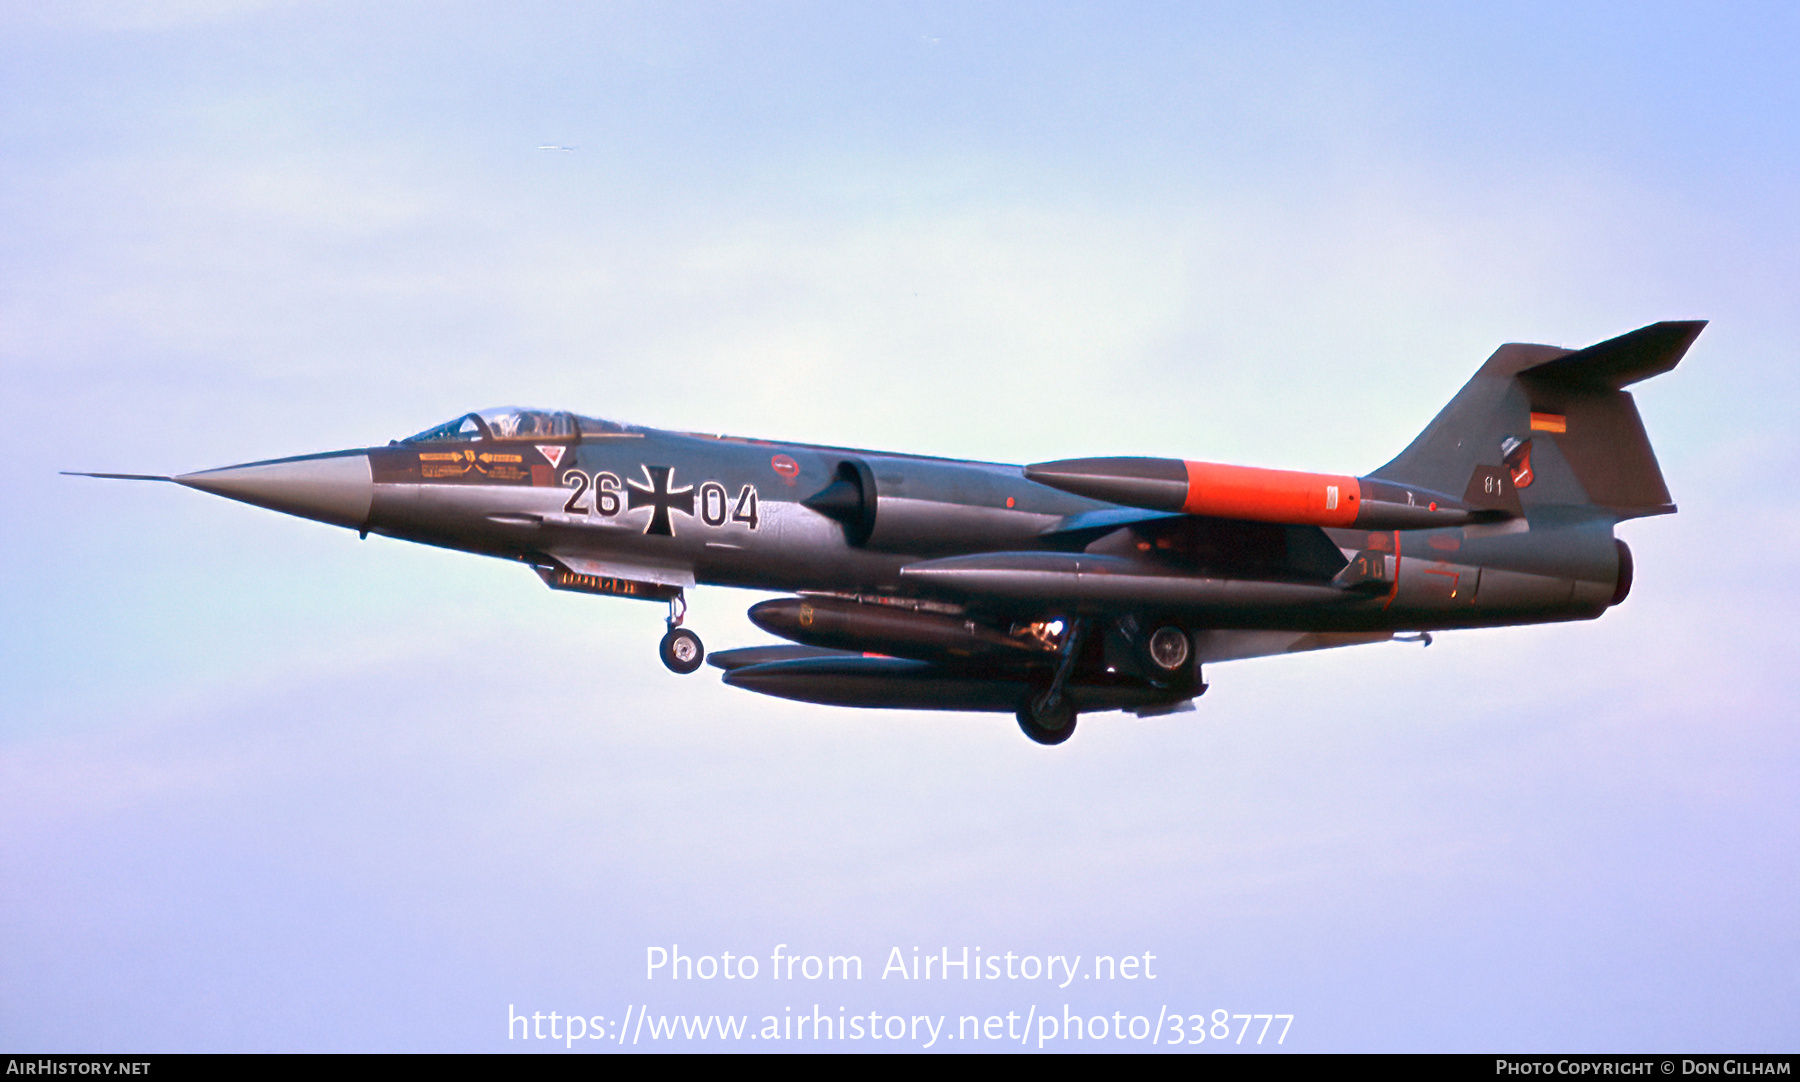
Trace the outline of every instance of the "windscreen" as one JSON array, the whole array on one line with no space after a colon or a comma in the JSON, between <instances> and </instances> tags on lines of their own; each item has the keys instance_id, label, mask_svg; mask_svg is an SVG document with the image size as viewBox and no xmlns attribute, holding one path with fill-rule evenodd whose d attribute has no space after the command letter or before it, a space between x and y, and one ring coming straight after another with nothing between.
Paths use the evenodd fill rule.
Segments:
<instances>
[{"instance_id":1,"label":"windscreen","mask_svg":"<svg viewBox=\"0 0 1800 1082\"><path fill-rule=\"evenodd\" d=\"M481 440L527 440L550 441L572 438L580 434L575 418L566 412L513 407L498 407L467 414L409 437L404 442L415 443L463 442Z\"/></svg>"},{"instance_id":2,"label":"windscreen","mask_svg":"<svg viewBox=\"0 0 1800 1082\"><path fill-rule=\"evenodd\" d=\"M564 412L512 407L504 407L480 411L479 417L487 426L493 438L503 440L557 440L576 435L570 416Z\"/></svg>"},{"instance_id":3,"label":"windscreen","mask_svg":"<svg viewBox=\"0 0 1800 1082\"><path fill-rule=\"evenodd\" d=\"M482 439L486 434L480 419L474 414L467 414L406 438L403 442L410 443L425 443L471 441Z\"/></svg>"}]
</instances>

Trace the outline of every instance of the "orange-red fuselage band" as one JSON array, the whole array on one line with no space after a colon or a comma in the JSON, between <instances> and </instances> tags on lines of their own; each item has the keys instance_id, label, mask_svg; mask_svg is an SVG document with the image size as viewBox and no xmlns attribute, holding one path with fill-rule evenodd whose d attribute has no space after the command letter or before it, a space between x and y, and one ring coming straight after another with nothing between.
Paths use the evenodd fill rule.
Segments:
<instances>
[{"instance_id":1,"label":"orange-red fuselage band","mask_svg":"<svg viewBox=\"0 0 1800 1082\"><path fill-rule=\"evenodd\" d=\"M1187 461L1188 489L1182 510L1190 514L1302 525L1348 526L1356 519L1360 506L1360 485L1355 477L1226 465Z\"/></svg>"}]
</instances>

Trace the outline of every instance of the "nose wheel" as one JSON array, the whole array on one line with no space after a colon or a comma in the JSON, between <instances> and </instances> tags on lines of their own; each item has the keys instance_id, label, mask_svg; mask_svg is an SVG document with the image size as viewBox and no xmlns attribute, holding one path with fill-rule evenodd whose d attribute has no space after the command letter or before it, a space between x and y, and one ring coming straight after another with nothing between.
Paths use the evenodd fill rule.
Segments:
<instances>
[{"instance_id":1,"label":"nose wheel","mask_svg":"<svg viewBox=\"0 0 1800 1082\"><path fill-rule=\"evenodd\" d=\"M696 671L704 661L704 647L699 637L693 632L684 628L671 628L662 639L659 648L661 658L666 667L678 674L690 674Z\"/></svg>"},{"instance_id":2,"label":"nose wheel","mask_svg":"<svg viewBox=\"0 0 1800 1082\"><path fill-rule=\"evenodd\" d=\"M705 651L700 637L693 632L680 626L685 615L685 599L678 595L670 601L670 614L667 621L668 628L659 645L659 654L664 665L673 672L684 675L693 673L701 667L705 657Z\"/></svg>"}]
</instances>

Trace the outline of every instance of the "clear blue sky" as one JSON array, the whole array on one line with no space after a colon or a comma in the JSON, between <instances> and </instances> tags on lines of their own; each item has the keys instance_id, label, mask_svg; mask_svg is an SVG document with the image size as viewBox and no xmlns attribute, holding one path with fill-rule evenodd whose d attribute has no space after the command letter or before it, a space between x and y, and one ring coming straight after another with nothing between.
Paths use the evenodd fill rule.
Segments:
<instances>
[{"instance_id":1,"label":"clear blue sky","mask_svg":"<svg viewBox=\"0 0 1800 1082\"><path fill-rule=\"evenodd\" d=\"M12 446L0 572L0 1047L20 1050L505 1049L507 1005L548 1013L860 1011L1293 1012L1295 1049L1791 1050L1800 1025L1800 661L1794 643L1800 387L1800 14L1785 6L410 4L71 1L0 8L0 361ZM655 607L552 594L521 568L352 534L176 489L60 478L57 469L172 472L389 440L475 407L534 403L649 424L1019 462L1089 454L1156 454L1361 473L1395 453L1502 340L1581 345L1672 317L1713 320L1682 367L1637 394L1681 514L1624 526L1639 563L1632 599L1593 624L1443 635L1430 650L1394 645L1216 666L1197 713L1150 721L1097 715L1063 748L1034 747L1002 716L853 712L762 699L660 668ZM892 946L1158 958L1156 983L905 985L875 976ZM869 978L837 986L644 980L646 947L860 955ZM763 639L741 617L754 595L700 589L691 620L715 649Z\"/></svg>"}]
</instances>

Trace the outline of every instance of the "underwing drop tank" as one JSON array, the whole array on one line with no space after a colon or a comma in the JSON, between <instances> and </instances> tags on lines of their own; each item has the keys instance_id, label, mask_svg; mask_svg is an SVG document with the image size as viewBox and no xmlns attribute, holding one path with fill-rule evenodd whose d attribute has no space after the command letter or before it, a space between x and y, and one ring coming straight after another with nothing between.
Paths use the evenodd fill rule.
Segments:
<instances>
[{"instance_id":1,"label":"underwing drop tank","mask_svg":"<svg viewBox=\"0 0 1800 1082\"><path fill-rule=\"evenodd\" d=\"M987 659L1015 664L1054 661L1054 645L1030 634L1013 634L961 617L900 606L820 597L803 597L767 601L752 607L747 614L755 626L780 637L810 646L931 661Z\"/></svg>"},{"instance_id":2,"label":"underwing drop tank","mask_svg":"<svg viewBox=\"0 0 1800 1082\"><path fill-rule=\"evenodd\" d=\"M767 662L729 669L722 679L728 685L768 695L815 704L871 708L999 712L1015 712L1038 687L1016 674L987 672L894 657L824 656ZM1064 692L1074 708L1085 713L1124 709L1149 713L1194 696L1194 689L1178 694L1111 674L1100 674L1069 684Z\"/></svg>"}]
</instances>

